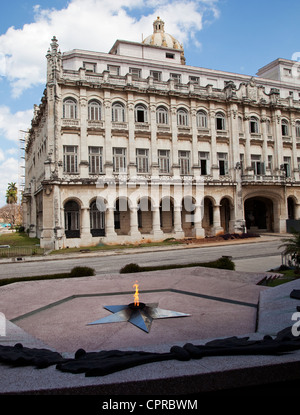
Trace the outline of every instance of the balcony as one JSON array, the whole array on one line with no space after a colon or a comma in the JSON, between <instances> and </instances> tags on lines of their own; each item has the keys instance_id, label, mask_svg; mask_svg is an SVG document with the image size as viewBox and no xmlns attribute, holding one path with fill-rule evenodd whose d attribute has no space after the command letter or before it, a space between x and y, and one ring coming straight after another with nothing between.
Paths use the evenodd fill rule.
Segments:
<instances>
[{"instance_id":1,"label":"balcony","mask_svg":"<svg viewBox=\"0 0 300 415\"><path fill-rule=\"evenodd\" d=\"M104 124L104 122L103 121L89 120L88 121L88 128L96 129L100 129L103 128Z\"/></svg>"},{"instance_id":2,"label":"balcony","mask_svg":"<svg viewBox=\"0 0 300 415\"><path fill-rule=\"evenodd\" d=\"M128 130L128 123L124 122L112 122L112 129L115 130L120 130L118 131L124 130Z\"/></svg>"},{"instance_id":3,"label":"balcony","mask_svg":"<svg viewBox=\"0 0 300 415\"><path fill-rule=\"evenodd\" d=\"M79 129L80 127L80 120L74 119L62 119L62 124L61 122L62 128L71 129Z\"/></svg>"},{"instance_id":4,"label":"balcony","mask_svg":"<svg viewBox=\"0 0 300 415\"><path fill-rule=\"evenodd\" d=\"M286 178L285 175L274 176L260 175L242 175L242 182L245 183L258 183L267 184L284 183L286 182Z\"/></svg>"},{"instance_id":5,"label":"balcony","mask_svg":"<svg viewBox=\"0 0 300 415\"><path fill-rule=\"evenodd\" d=\"M187 126L177 126L178 133L185 134L190 134L191 132L191 128Z\"/></svg>"},{"instance_id":6,"label":"balcony","mask_svg":"<svg viewBox=\"0 0 300 415\"><path fill-rule=\"evenodd\" d=\"M142 122L136 122L135 125L135 129L141 131L149 131L150 129L150 125L148 123Z\"/></svg>"},{"instance_id":7,"label":"balcony","mask_svg":"<svg viewBox=\"0 0 300 415\"><path fill-rule=\"evenodd\" d=\"M161 124L162 125L157 125L157 132L161 132L165 133L166 132L170 132L171 130L170 126L165 125Z\"/></svg>"}]
</instances>

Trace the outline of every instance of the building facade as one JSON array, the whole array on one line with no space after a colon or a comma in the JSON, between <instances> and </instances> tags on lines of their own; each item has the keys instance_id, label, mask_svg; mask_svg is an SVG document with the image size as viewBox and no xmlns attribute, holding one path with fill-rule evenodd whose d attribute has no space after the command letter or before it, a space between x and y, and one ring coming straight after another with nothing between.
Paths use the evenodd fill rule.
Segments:
<instances>
[{"instance_id":1,"label":"building facade","mask_svg":"<svg viewBox=\"0 0 300 415\"><path fill-rule=\"evenodd\" d=\"M163 21L158 17L153 26L153 33L140 43L117 40L109 53L74 50L61 54L55 36L47 55L47 84L40 105L35 107L31 128L28 134L25 160L24 225L31 235L40 238L42 247L53 249L68 247L96 245L100 243L120 243L190 237L202 238L222 233L252 231L286 232L287 219L300 219L300 83L297 62L279 59L259 70L256 77L230 73L186 65L183 46L165 31Z\"/></svg>"}]
</instances>

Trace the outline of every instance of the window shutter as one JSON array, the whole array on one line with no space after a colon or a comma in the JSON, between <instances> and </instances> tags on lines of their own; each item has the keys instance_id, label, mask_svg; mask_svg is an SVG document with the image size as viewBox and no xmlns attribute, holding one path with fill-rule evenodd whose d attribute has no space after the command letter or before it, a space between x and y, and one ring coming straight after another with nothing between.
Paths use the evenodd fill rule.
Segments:
<instances>
[{"instance_id":1,"label":"window shutter","mask_svg":"<svg viewBox=\"0 0 300 415\"><path fill-rule=\"evenodd\" d=\"M224 162L224 169L225 175L228 175L229 171L228 162L226 159Z\"/></svg>"}]
</instances>

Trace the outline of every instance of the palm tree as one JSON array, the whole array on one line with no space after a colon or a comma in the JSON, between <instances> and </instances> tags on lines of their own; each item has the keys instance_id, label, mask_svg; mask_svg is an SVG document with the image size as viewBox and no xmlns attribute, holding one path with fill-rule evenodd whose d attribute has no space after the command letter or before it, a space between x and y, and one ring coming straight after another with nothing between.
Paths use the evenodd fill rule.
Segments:
<instances>
[{"instance_id":1,"label":"palm tree","mask_svg":"<svg viewBox=\"0 0 300 415\"><path fill-rule=\"evenodd\" d=\"M6 193L6 200L7 204L16 204L17 202L17 190L16 183L12 182L10 183L8 183L8 187Z\"/></svg>"},{"instance_id":2,"label":"palm tree","mask_svg":"<svg viewBox=\"0 0 300 415\"><path fill-rule=\"evenodd\" d=\"M283 252L284 255L290 255L296 266L296 272L299 273L300 261L300 232L294 231L292 231L293 236L291 238L283 239L283 243L279 248L283 247L285 248Z\"/></svg>"}]
</instances>

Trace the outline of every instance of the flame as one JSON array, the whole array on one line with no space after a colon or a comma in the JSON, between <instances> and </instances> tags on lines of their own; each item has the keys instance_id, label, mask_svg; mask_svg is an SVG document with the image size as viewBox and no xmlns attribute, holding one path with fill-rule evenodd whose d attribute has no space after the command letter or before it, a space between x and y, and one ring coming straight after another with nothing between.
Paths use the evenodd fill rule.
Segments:
<instances>
[{"instance_id":1,"label":"flame","mask_svg":"<svg viewBox=\"0 0 300 415\"><path fill-rule=\"evenodd\" d=\"M133 285L133 288L135 288L134 301L134 306L137 306L138 308L139 304L139 286L137 283Z\"/></svg>"}]
</instances>

